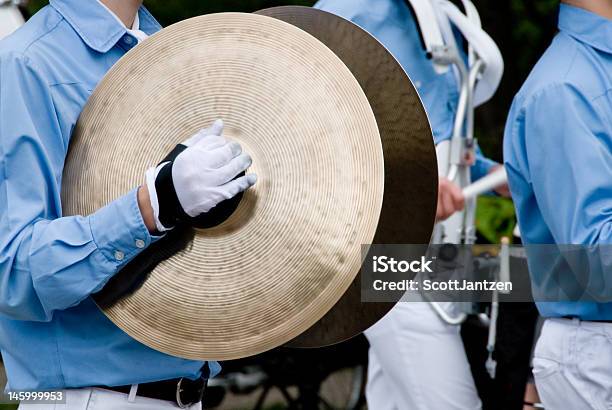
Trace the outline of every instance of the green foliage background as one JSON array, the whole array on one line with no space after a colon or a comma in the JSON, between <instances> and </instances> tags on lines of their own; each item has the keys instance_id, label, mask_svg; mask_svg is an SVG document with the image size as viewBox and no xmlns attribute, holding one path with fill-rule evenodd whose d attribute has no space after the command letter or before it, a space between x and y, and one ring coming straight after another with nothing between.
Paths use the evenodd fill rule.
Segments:
<instances>
[{"instance_id":1,"label":"green foliage background","mask_svg":"<svg viewBox=\"0 0 612 410\"><path fill-rule=\"evenodd\" d=\"M513 230L516 224L514 205L510 199L493 196L482 196L477 199L476 224L477 231L486 242L495 243L499 243L502 237L512 238Z\"/></svg>"},{"instance_id":2,"label":"green foliage background","mask_svg":"<svg viewBox=\"0 0 612 410\"><path fill-rule=\"evenodd\" d=\"M548 45L556 32L556 19L559 0L473 0L480 13L484 28L499 45L505 60L505 72L501 85L492 100L477 109L475 134L485 154L498 161L502 161L502 138L506 117L513 98L536 61ZM145 0L144 3L164 26L194 16L209 13L228 11L250 12L264 8L290 4L308 6L313 4L314 0ZM477 218L477 226L482 236L494 242L503 234L507 234L514 223L511 202L495 197L479 199ZM33 13L48 2L44 0L29 0L28 12ZM374 8L377 2L370 0Z\"/></svg>"}]
</instances>

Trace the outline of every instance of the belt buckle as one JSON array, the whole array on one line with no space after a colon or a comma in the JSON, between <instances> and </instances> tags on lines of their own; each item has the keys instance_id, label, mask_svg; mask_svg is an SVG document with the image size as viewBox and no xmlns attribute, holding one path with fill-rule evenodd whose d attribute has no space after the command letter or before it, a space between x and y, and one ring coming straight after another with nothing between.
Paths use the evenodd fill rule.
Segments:
<instances>
[{"instance_id":1,"label":"belt buckle","mask_svg":"<svg viewBox=\"0 0 612 410\"><path fill-rule=\"evenodd\" d=\"M198 379L194 381L181 377L177 384L175 401L178 407L183 409L191 406L199 402L201 402L203 397L206 386L206 380L202 378L198 378ZM194 384L193 389L188 389L193 391L194 395L184 402L181 394L187 390L183 386L184 381Z\"/></svg>"}]
</instances>

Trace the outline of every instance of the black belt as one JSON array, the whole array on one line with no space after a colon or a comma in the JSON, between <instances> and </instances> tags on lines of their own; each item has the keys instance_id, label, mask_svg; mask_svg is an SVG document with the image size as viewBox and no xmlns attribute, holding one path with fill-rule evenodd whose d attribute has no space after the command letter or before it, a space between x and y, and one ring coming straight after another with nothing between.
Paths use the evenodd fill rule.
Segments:
<instances>
[{"instance_id":1,"label":"black belt","mask_svg":"<svg viewBox=\"0 0 612 410\"><path fill-rule=\"evenodd\" d=\"M174 402L181 408L186 408L202 401L207 384L207 380L203 377L195 380L184 378L166 380L141 384L138 385L137 396L140 396L154 399ZM131 389L131 385L126 385L122 386L98 386L99 388L129 394Z\"/></svg>"}]
</instances>

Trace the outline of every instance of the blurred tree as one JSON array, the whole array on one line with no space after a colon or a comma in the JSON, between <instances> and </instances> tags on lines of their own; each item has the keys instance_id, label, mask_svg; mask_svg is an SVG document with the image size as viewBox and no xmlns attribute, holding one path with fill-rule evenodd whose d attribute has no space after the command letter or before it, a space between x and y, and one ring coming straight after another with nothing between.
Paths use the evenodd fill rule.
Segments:
<instances>
[{"instance_id":1,"label":"blurred tree","mask_svg":"<svg viewBox=\"0 0 612 410\"><path fill-rule=\"evenodd\" d=\"M512 238L512 234L516 224L514 208L512 200L495 196L490 196L486 195L478 197L477 201L476 216L476 228L481 237L488 243L500 243L502 237Z\"/></svg>"}]
</instances>

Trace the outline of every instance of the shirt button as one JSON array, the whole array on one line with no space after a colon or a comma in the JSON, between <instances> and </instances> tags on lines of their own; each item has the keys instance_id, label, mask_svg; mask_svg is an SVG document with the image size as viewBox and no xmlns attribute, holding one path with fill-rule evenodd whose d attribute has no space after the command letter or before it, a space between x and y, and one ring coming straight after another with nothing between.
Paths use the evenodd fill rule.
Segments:
<instances>
[{"instance_id":1,"label":"shirt button","mask_svg":"<svg viewBox=\"0 0 612 410\"><path fill-rule=\"evenodd\" d=\"M144 248L145 244L145 242L141 239L137 239L135 242L136 247L140 249Z\"/></svg>"},{"instance_id":2,"label":"shirt button","mask_svg":"<svg viewBox=\"0 0 612 410\"><path fill-rule=\"evenodd\" d=\"M121 261L123 260L125 256L123 252L118 250L114 253L115 258L117 261Z\"/></svg>"},{"instance_id":3,"label":"shirt button","mask_svg":"<svg viewBox=\"0 0 612 410\"><path fill-rule=\"evenodd\" d=\"M132 45L134 41L134 40L131 36L127 35L125 36L124 37L124 42L129 45Z\"/></svg>"}]
</instances>

